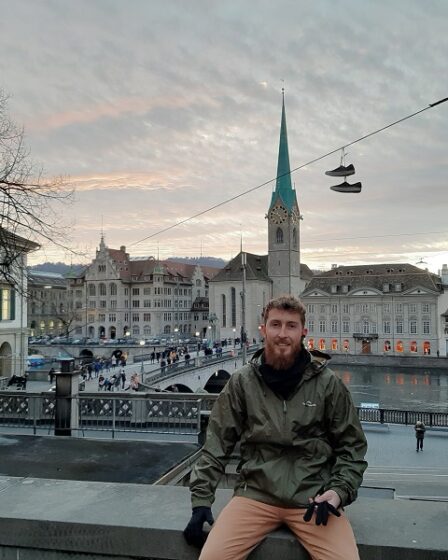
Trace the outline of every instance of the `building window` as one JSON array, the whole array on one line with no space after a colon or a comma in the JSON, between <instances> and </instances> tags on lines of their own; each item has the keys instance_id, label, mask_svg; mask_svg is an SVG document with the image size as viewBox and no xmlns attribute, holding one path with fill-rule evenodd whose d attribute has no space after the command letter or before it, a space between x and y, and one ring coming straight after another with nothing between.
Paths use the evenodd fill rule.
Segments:
<instances>
[{"instance_id":1,"label":"building window","mask_svg":"<svg viewBox=\"0 0 448 560\"><path fill-rule=\"evenodd\" d=\"M94 298L96 295L96 288L94 284L89 284L88 287L88 292L89 296L93 296ZM77 297L82 297L80 296L79 296ZM79 292L81 292L80 290Z\"/></svg>"},{"instance_id":2,"label":"building window","mask_svg":"<svg viewBox=\"0 0 448 560\"><path fill-rule=\"evenodd\" d=\"M396 344L396 352L401 353L403 353L404 349L404 346L402 341L400 339Z\"/></svg>"},{"instance_id":3,"label":"building window","mask_svg":"<svg viewBox=\"0 0 448 560\"><path fill-rule=\"evenodd\" d=\"M390 291L390 284L388 283L384 283L383 286L383 292L387 293L388 292Z\"/></svg>"},{"instance_id":4,"label":"building window","mask_svg":"<svg viewBox=\"0 0 448 560\"><path fill-rule=\"evenodd\" d=\"M430 355L431 353L431 351L430 342L426 341L423 344L423 351L424 355Z\"/></svg>"},{"instance_id":5,"label":"building window","mask_svg":"<svg viewBox=\"0 0 448 560\"><path fill-rule=\"evenodd\" d=\"M314 313L314 304L308 304L307 307L307 312L310 313Z\"/></svg>"},{"instance_id":6,"label":"building window","mask_svg":"<svg viewBox=\"0 0 448 560\"><path fill-rule=\"evenodd\" d=\"M430 334L430 321L423 321L423 334Z\"/></svg>"},{"instance_id":7,"label":"building window","mask_svg":"<svg viewBox=\"0 0 448 560\"><path fill-rule=\"evenodd\" d=\"M338 312L338 305L336 304L332 304L331 307L331 311L334 315L335 314Z\"/></svg>"},{"instance_id":8,"label":"building window","mask_svg":"<svg viewBox=\"0 0 448 560\"><path fill-rule=\"evenodd\" d=\"M4 288L0 290L1 303L0 310L0 320L15 320L15 290L8 288Z\"/></svg>"},{"instance_id":9,"label":"building window","mask_svg":"<svg viewBox=\"0 0 448 560\"><path fill-rule=\"evenodd\" d=\"M311 337L308 341L308 348L309 350L313 350L314 348L314 339L312 338Z\"/></svg>"},{"instance_id":10,"label":"building window","mask_svg":"<svg viewBox=\"0 0 448 560\"><path fill-rule=\"evenodd\" d=\"M429 304L427 303L423 303L422 306L422 313L429 313Z\"/></svg>"},{"instance_id":11,"label":"building window","mask_svg":"<svg viewBox=\"0 0 448 560\"><path fill-rule=\"evenodd\" d=\"M383 303L383 312L386 313L390 313L390 305L389 303L385 303L384 305Z\"/></svg>"},{"instance_id":12,"label":"building window","mask_svg":"<svg viewBox=\"0 0 448 560\"><path fill-rule=\"evenodd\" d=\"M133 325L132 330L132 334L135 336L140 334L140 329L138 325Z\"/></svg>"},{"instance_id":13,"label":"building window","mask_svg":"<svg viewBox=\"0 0 448 560\"><path fill-rule=\"evenodd\" d=\"M403 332L403 321L401 320L397 320L396 323L396 333L398 334L402 334Z\"/></svg>"},{"instance_id":14,"label":"building window","mask_svg":"<svg viewBox=\"0 0 448 560\"><path fill-rule=\"evenodd\" d=\"M342 324L342 331L345 335L346 334L350 332L350 322L348 321L343 321Z\"/></svg>"},{"instance_id":15,"label":"building window","mask_svg":"<svg viewBox=\"0 0 448 560\"><path fill-rule=\"evenodd\" d=\"M149 287L143 289L143 294L146 295L150 295L151 293L151 288Z\"/></svg>"},{"instance_id":16,"label":"building window","mask_svg":"<svg viewBox=\"0 0 448 560\"><path fill-rule=\"evenodd\" d=\"M295 227L293 229L292 239L293 243L293 248L297 248L297 231Z\"/></svg>"},{"instance_id":17,"label":"building window","mask_svg":"<svg viewBox=\"0 0 448 560\"><path fill-rule=\"evenodd\" d=\"M385 320L384 322L383 320L383 330L384 334L391 334L391 323L389 320Z\"/></svg>"},{"instance_id":18,"label":"building window","mask_svg":"<svg viewBox=\"0 0 448 560\"><path fill-rule=\"evenodd\" d=\"M143 330L143 334L146 335L151 335L151 326L147 325L144 325Z\"/></svg>"},{"instance_id":19,"label":"building window","mask_svg":"<svg viewBox=\"0 0 448 560\"><path fill-rule=\"evenodd\" d=\"M196 285L197 287L201 287L202 283L200 279L197 279L196 281Z\"/></svg>"},{"instance_id":20,"label":"building window","mask_svg":"<svg viewBox=\"0 0 448 560\"><path fill-rule=\"evenodd\" d=\"M343 343L343 347L345 352L348 352L350 348L349 340L345 339L344 339Z\"/></svg>"},{"instance_id":21,"label":"building window","mask_svg":"<svg viewBox=\"0 0 448 560\"><path fill-rule=\"evenodd\" d=\"M101 322L105 322L106 316L105 314L100 313L98 316L98 321Z\"/></svg>"},{"instance_id":22,"label":"building window","mask_svg":"<svg viewBox=\"0 0 448 560\"><path fill-rule=\"evenodd\" d=\"M137 313L132 313L132 322L139 322L140 318L139 314Z\"/></svg>"},{"instance_id":23,"label":"building window","mask_svg":"<svg viewBox=\"0 0 448 560\"><path fill-rule=\"evenodd\" d=\"M124 295L127 296L129 295L129 288L124 288Z\"/></svg>"},{"instance_id":24,"label":"building window","mask_svg":"<svg viewBox=\"0 0 448 560\"><path fill-rule=\"evenodd\" d=\"M415 313L417 312L416 310L416 306L417 308L416 304L409 304L409 312L411 313Z\"/></svg>"},{"instance_id":25,"label":"building window","mask_svg":"<svg viewBox=\"0 0 448 560\"><path fill-rule=\"evenodd\" d=\"M409 326L409 330L410 334L416 334L417 332L417 321L413 320L411 320Z\"/></svg>"},{"instance_id":26,"label":"building window","mask_svg":"<svg viewBox=\"0 0 448 560\"><path fill-rule=\"evenodd\" d=\"M403 303L402 305L401 303L396 305L396 313L401 313L399 314L403 313Z\"/></svg>"},{"instance_id":27,"label":"building window","mask_svg":"<svg viewBox=\"0 0 448 560\"><path fill-rule=\"evenodd\" d=\"M143 305L146 309L147 308L151 307L151 300L145 300L143 301Z\"/></svg>"},{"instance_id":28,"label":"building window","mask_svg":"<svg viewBox=\"0 0 448 560\"><path fill-rule=\"evenodd\" d=\"M319 332L321 333L325 333L326 331L326 321L324 320L320 320L319 323Z\"/></svg>"},{"instance_id":29,"label":"building window","mask_svg":"<svg viewBox=\"0 0 448 560\"><path fill-rule=\"evenodd\" d=\"M109 322L116 322L116 314L114 313L109 313Z\"/></svg>"},{"instance_id":30,"label":"building window","mask_svg":"<svg viewBox=\"0 0 448 560\"><path fill-rule=\"evenodd\" d=\"M140 306L140 300L132 300L132 307L135 308L139 308Z\"/></svg>"},{"instance_id":31,"label":"building window","mask_svg":"<svg viewBox=\"0 0 448 560\"><path fill-rule=\"evenodd\" d=\"M331 350L333 351L337 351L338 349L338 343L337 339L332 339L331 346Z\"/></svg>"},{"instance_id":32,"label":"building window","mask_svg":"<svg viewBox=\"0 0 448 560\"><path fill-rule=\"evenodd\" d=\"M106 272L106 265L103 264L98 266L98 272L103 273L101 272Z\"/></svg>"},{"instance_id":33,"label":"building window","mask_svg":"<svg viewBox=\"0 0 448 560\"><path fill-rule=\"evenodd\" d=\"M319 342L319 350L320 350L324 351L326 348L325 339L320 339Z\"/></svg>"},{"instance_id":34,"label":"building window","mask_svg":"<svg viewBox=\"0 0 448 560\"><path fill-rule=\"evenodd\" d=\"M391 342L388 340L387 339L384 343L384 352L390 352L391 350Z\"/></svg>"},{"instance_id":35,"label":"building window","mask_svg":"<svg viewBox=\"0 0 448 560\"><path fill-rule=\"evenodd\" d=\"M310 320L309 322L308 320L308 331L310 332L314 332L314 320Z\"/></svg>"},{"instance_id":36,"label":"building window","mask_svg":"<svg viewBox=\"0 0 448 560\"><path fill-rule=\"evenodd\" d=\"M394 287L395 291L396 292L400 292L402 289L402 283L395 283Z\"/></svg>"},{"instance_id":37,"label":"building window","mask_svg":"<svg viewBox=\"0 0 448 560\"><path fill-rule=\"evenodd\" d=\"M367 304L362 304L361 307L361 312L365 314L366 313L368 313L369 309L369 305Z\"/></svg>"},{"instance_id":38,"label":"building window","mask_svg":"<svg viewBox=\"0 0 448 560\"><path fill-rule=\"evenodd\" d=\"M281 228L279 226L276 231L276 243L278 244L282 244L283 242L283 232Z\"/></svg>"},{"instance_id":39,"label":"building window","mask_svg":"<svg viewBox=\"0 0 448 560\"><path fill-rule=\"evenodd\" d=\"M363 321L363 334L369 334L369 322L367 321Z\"/></svg>"},{"instance_id":40,"label":"building window","mask_svg":"<svg viewBox=\"0 0 448 560\"><path fill-rule=\"evenodd\" d=\"M140 293L140 289L138 288L132 288L132 295L139 295Z\"/></svg>"},{"instance_id":41,"label":"building window","mask_svg":"<svg viewBox=\"0 0 448 560\"><path fill-rule=\"evenodd\" d=\"M117 308L117 300L111 300L110 303L110 308L115 309Z\"/></svg>"},{"instance_id":42,"label":"building window","mask_svg":"<svg viewBox=\"0 0 448 560\"><path fill-rule=\"evenodd\" d=\"M338 331L338 321L331 321L331 332L333 333L337 333Z\"/></svg>"},{"instance_id":43,"label":"building window","mask_svg":"<svg viewBox=\"0 0 448 560\"><path fill-rule=\"evenodd\" d=\"M343 313L348 314L349 312L349 308L350 308L349 304L345 304L347 303L343 304Z\"/></svg>"},{"instance_id":44,"label":"building window","mask_svg":"<svg viewBox=\"0 0 448 560\"><path fill-rule=\"evenodd\" d=\"M325 313L326 311L326 307L325 305L321 305L320 308L320 313Z\"/></svg>"},{"instance_id":45,"label":"building window","mask_svg":"<svg viewBox=\"0 0 448 560\"><path fill-rule=\"evenodd\" d=\"M417 353L418 351L418 346L416 341L412 341L410 344L410 352L413 353Z\"/></svg>"},{"instance_id":46,"label":"building window","mask_svg":"<svg viewBox=\"0 0 448 560\"><path fill-rule=\"evenodd\" d=\"M226 327L226 296L225 294L221 294L221 307L222 323L222 327Z\"/></svg>"},{"instance_id":47,"label":"building window","mask_svg":"<svg viewBox=\"0 0 448 560\"><path fill-rule=\"evenodd\" d=\"M236 326L236 290L233 286L231 289L231 326L234 327Z\"/></svg>"},{"instance_id":48,"label":"building window","mask_svg":"<svg viewBox=\"0 0 448 560\"><path fill-rule=\"evenodd\" d=\"M151 320L151 313L144 313L143 316L143 320L146 322L150 322Z\"/></svg>"},{"instance_id":49,"label":"building window","mask_svg":"<svg viewBox=\"0 0 448 560\"><path fill-rule=\"evenodd\" d=\"M115 283L111 283L109 286L110 294L112 296L116 296L117 294L117 285Z\"/></svg>"},{"instance_id":50,"label":"building window","mask_svg":"<svg viewBox=\"0 0 448 560\"><path fill-rule=\"evenodd\" d=\"M107 307L107 303L106 300L100 300L100 308L105 308Z\"/></svg>"},{"instance_id":51,"label":"building window","mask_svg":"<svg viewBox=\"0 0 448 560\"><path fill-rule=\"evenodd\" d=\"M106 296L107 294L106 288L106 284L102 283L100 283L99 286L99 295L102 296Z\"/></svg>"}]
</instances>

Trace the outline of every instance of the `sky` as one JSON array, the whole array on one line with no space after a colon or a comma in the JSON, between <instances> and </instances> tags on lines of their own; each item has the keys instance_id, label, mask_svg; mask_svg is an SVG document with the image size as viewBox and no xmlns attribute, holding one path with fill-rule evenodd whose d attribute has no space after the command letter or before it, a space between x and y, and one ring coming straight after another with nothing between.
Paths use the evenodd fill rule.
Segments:
<instances>
[{"instance_id":1,"label":"sky","mask_svg":"<svg viewBox=\"0 0 448 560\"><path fill-rule=\"evenodd\" d=\"M267 254L267 212L274 183L255 189L276 176L282 96L284 86L291 168L302 167L292 174L301 213L301 260L315 270L346 264L409 262L436 272L448 259L447 182L448 102L349 147L346 162L355 164L356 174L347 180L363 182L360 195L335 193L328 188L341 181L324 175L340 163L339 151L311 165L302 165L448 96L448 3L444 0L225 0L0 0L0 88L9 94L9 116L25 130L27 148L48 178L62 176L75 193L73 203L59 210L73 254L48 244L30 258L31 264L48 261L88 262L93 258L103 230L108 247L125 245L131 256L216 256L227 260L239 253L241 238L245 252ZM158 232L249 190L247 194L163 233Z\"/></svg>"}]
</instances>

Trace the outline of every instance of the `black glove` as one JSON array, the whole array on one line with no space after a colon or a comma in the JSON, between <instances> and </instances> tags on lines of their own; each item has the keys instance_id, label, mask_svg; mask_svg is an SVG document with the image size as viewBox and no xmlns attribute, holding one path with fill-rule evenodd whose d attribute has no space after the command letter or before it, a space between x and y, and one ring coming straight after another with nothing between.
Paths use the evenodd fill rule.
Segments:
<instances>
[{"instance_id":1,"label":"black glove","mask_svg":"<svg viewBox=\"0 0 448 560\"><path fill-rule=\"evenodd\" d=\"M202 548L205 543L207 536L203 529L203 525L206 521L209 525L213 525L214 521L213 515L210 507L203 506L193 507L192 516L188 524L183 533L188 544L200 548Z\"/></svg>"},{"instance_id":2,"label":"black glove","mask_svg":"<svg viewBox=\"0 0 448 560\"><path fill-rule=\"evenodd\" d=\"M331 504L326 501L318 503L312 501L308 507L303 517L304 521L309 522L312 518L314 512L316 512L316 525L327 525L328 519L330 513L336 516L336 517L340 517L340 512Z\"/></svg>"}]
</instances>

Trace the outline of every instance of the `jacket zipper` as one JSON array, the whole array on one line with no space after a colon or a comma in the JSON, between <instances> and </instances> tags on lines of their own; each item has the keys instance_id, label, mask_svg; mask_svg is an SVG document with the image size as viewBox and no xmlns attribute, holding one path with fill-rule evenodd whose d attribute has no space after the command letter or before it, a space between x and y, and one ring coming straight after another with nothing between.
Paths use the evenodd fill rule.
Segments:
<instances>
[{"instance_id":1,"label":"jacket zipper","mask_svg":"<svg viewBox=\"0 0 448 560\"><path fill-rule=\"evenodd\" d=\"M286 436L287 421L286 423L287 411L287 405L286 400L283 400L283 417L284 423L283 421L284 427L284 433Z\"/></svg>"}]
</instances>

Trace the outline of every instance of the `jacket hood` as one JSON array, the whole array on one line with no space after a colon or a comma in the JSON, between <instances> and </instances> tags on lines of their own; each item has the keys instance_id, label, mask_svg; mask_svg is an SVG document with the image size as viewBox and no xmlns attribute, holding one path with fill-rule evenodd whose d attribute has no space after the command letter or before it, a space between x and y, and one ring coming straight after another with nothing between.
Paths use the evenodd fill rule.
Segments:
<instances>
[{"instance_id":1,"label":"jacket hood","mask_svg":"<svg viewBox=\"0 0 448 560\"><path fill-rule=\"evenodd\" d=\"M316 350L308 351L306 348L305 350L310 356L310 361L305 370L303 374L303 379L308 379L319 373L321 371L327 366L328 362L331 358L331 356L323 352ZM264 353L264 348L263 348L256 351L249 363L251 365L258 375L261 375L259 368L261 364L261 360Z\"/></svg>"}]
</instances>

